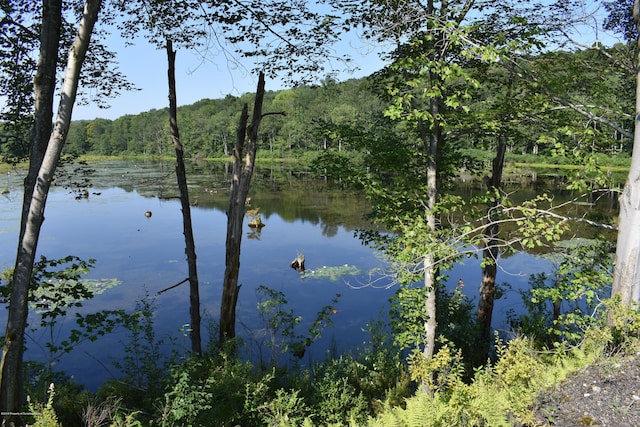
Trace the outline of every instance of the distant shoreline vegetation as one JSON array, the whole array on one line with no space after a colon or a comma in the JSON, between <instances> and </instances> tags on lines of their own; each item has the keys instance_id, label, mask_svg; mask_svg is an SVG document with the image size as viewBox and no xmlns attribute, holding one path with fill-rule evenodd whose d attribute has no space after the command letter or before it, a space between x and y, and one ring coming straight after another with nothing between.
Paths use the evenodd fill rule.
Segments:
<instances>
[{"instance_id":1,"label":"distant shoreline vegetation","mask_svg":"<svg viewBox=\"0 0 640 427\"><path fill-rule=\"evenodd\" d=\"M582 169L584 165L579 165L563 163L563 158L541 155L507 153L505 163L505 175L515 174L520 175L529 170L540 173L556 174L560 171L574 171ZM168 155L162 156L133 154L111 155L84 154L77 157L76 161L91 163L112 160L171 161L176 159ZM602 154L597 156L599 167L605 171L609 171L613 174L625 174L629 172L631 158L626 154L608 155ZM309 166L309 158L281 158L269 157L267 153L258 152L257 161L258 166L263 165L274 165L295 164L299 166ZM474 149L472 150L463 150L465 155L476 161L491 162L489 151ZM27 162L22 162L16 165L0 163L0 173L7 173L16 170L27 170ZM231 162L231 157L217 157L215 158L205 158L189 159L188 161Z\"/></svg>"}]
</instances>

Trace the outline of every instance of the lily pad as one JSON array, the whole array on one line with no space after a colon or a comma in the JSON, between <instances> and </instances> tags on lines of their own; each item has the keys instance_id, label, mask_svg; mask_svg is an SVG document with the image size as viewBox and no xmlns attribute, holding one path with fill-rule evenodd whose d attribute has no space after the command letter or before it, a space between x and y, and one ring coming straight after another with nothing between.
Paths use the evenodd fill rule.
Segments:
<instances>
[{"instance_id":1,"label":"lily pad","mask_svg":"<svg viewBox=\"0 0 640 427\"><path fill-rule=\"evenodd\" d=\"M307 270L301 274L301 278L329 279L329 280L336 281L346 276L350 276L357 275L363 272L354 265L345 264L341 266L324 266L320 268L311 270Z\"/></svg>"}]
</instances>

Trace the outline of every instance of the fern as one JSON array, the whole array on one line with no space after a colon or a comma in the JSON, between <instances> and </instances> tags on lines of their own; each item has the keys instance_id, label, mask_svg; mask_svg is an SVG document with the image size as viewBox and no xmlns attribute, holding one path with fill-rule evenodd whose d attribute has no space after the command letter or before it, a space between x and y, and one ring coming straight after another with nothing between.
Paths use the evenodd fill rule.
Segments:
<instances>
[{"instance_id":1,"label":"fern","mask_svg":"<svg viewBox=\"0 0 640 427\"><path fill-rule=\"evenodd\" d=\"M426 393L422 393L407 402L406 410L403 412L406 417L406 426L411 427L428 426L435 421L435 416L436 416L433 405L434 400L429 398Z\"/></svg>"}]
</instances>

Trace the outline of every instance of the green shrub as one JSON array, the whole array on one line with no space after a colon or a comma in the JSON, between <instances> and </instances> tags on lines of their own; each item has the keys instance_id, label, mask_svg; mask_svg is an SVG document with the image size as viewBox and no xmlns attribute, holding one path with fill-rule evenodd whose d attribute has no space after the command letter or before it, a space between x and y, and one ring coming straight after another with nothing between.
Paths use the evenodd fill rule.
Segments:
<instances>
[{"instance_id":1,"label":"green shrub","mask_svg":"<svg viewBox=\"0 0 640 427\"><path fill-rule=\"evenodd\" d=\"M299 390L288 391L284 389L277 389L275 395L270 401L264 402L257 400L250 401L252 408L250 408L260 421L260 425L271 426L294 426L303 425L309 422L309 418L310 410L303 399L299 395Z\"/></svg>"},{"instance_id":2,"label":"green shrub","mask_svg":"<svg viewBox=\"0 0 640 427\"><path fill-rule=\"evenodd\" d=\"M454 347L461 350L465 360L466 371L471 373L471 358L473 354L474 344L478 339L478 330L476 326L474 313L475 305L459 288L448 291L441 285L438 290L437 313L437 328L436 332L439 339L438 347L445 343L452 343ZM425 286L400 286L397 292L390 300L390 315L394 344L400 351L421 349L425 343L424 311L426 292Z\"/></svg>"},{"instance_id":3,"label":"green shrub","mask_svg":"<svg viewBox=\"0 0 640 427\"><path fill-rule=\"evenodd\" d=\"M640 347L640 310L638 306L628 307L624 307L621 303L620 297L617 296L604 302L607 308L607 327L590 331L587 337L598 342L605 341L610 352L636 352ZM597 336L600 339L593 338Z\"/></svg>"},{"instance_id":4,"label":"green shrub","mask_svg":"<svg viewBox=\"0 0 640 427\"><path fill-rule=\"evenodd\" d=\"M350 381L348 376L344 371L344 363L328 363L321 365L316 371L312 383L311 405L315 421L323 425L329 424L344 425L351 420L360 425L366 420L369 415L368 402L364 395Z\"/></svg>"},{"instance_id":5,"label":"green shrub","mask_svg":"<svg viewBox=\"0 0 640 427\"><path fill-rule=\"evenodd\" d=\"M250 362L244 362L232 356L221 354L216 356L189 360L173 369L171 375L171 386L166 394L162 418L164 425L186 425L195 426L226 425L260 425L260 411L256 402L267 402L271 400L271 383L274 377L272 372L262 375L257 374Z\"/></svg>"},{"instance_id":6,"label":"green shrub","mask_svg":"<svg viewBox=\"0 0 640 427\"><path fill-rule=\"evenodd\" d=\"M32 426L37 427L61 427L62 425L58 420L54 407L55 385L51 383L48 390L48 395L47 402L43 404L41 403L33 403L29 398L29 409L34 415L34 421Z\"/></svg>"},{"instance_id":7,"label":"green shrub","mask_svg":"<svg viewBox=\"0 0 640 427\"><path fill-rule=\"evenodd\" d=\"M81 414L85 404L90 398L89 393L83 389L83 386L74 382L68 375L62 372L53 371L48 367L42 363L31 361L25 361L24 366L24 383L25 393L29 398L31 404L41 407L51 404L59 422L63 425L68 426L80 425L81 421ZM52 384L55 384L55 393L50 388Z\"/></svg>"},{"instance_id":8,"label":"green shrub","mask_svg":"<svg viewBox=\"0 0 640 427\"><path fill-rule=\"evenodd\" d=\"M160 339L156 335L153 321L155 308L153 299L147 296L137 303L135 313L126 316L124 326L127 331L127 342L123 344L124 348L124 355L122 359L113 361L114 366L122 373L121 378L107 381L98 389L98 396L103 400L113 396L121 397L123 405L130 408L135 408L149 414L153 411L156 399L162 395L168 376L168 367L176 357L172 355L167 356L162 348L167 342L165 338Z\"/></svg>"},{"instance_id":9,"label":"green shrub","mask_svg":"<svg viewBox=\"0 0 640 427\"><path fill-rule=\"evenodd\" d=\"M554 253L548 256L555 264L554 272L549 276L543 273L532 275L529 280L530 288L521 292L522 297L527 313L516 317L512 310L508 315L512 324L516 325L519 333L535 338L538 346L543 348L552 345L559 345L564 342L571 344L576 344L583 340L585 331L603 323L602 311L604 307L602 300L603 296L610 292L612 255L613 249L611 242L598 239L591 240L574 238L568 241L559 242Z\"/></svg>"}]
</instances>

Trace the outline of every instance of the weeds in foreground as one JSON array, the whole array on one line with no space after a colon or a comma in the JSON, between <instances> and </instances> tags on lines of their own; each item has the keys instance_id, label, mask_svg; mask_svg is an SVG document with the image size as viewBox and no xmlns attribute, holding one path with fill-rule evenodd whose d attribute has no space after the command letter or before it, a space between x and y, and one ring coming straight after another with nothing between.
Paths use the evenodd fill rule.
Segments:
<instances>
[{"instance_id":1,"label":"weeds in foreground","mask_svg":"<svg viewBox=\"0 0 640 427\"><path fill-rule=\"evenodd\" d=\"M522 335L506 342L496 338L494 362L478 368L470 376L461 350L451 341L444 341L436 355L427 361L418 350L410 354L406 364L401 350L394 346L383 323L374 321L369 327L370 341L354 352L325 360L307 367L259 369L222 348L212 347L205 357L185 360L167 367L166 376L154 369L147 374L161 376L152 384L164 384L162 390L149 396L143 413L139 407L123 404L122 396L109 397L100 402L87 399L83 419L84 425L117 427L122 426L156 427L229 425L276 426L412 426L488 426L533 425L535 404L541 392L582 368L604 357L637 352L640 347L640 312L621 308L618 301L607 301L608 324L602 319L591 324L577 344L557 344L552 351L541 349L537 340ZM34 425L56 427L63 425L56 414L59 394L51 391L44 403L32 402L31 410L38 413Z\"/></svg>"},{"instance_id":2,"label":"weeds in foreground","mask_svg":"<svg viewBox=\"0 0 640 427\"><path fill-rule=\"evenodd\" d=\"M48 389L48 397L46 403L43 404L39 403L33 403L29 398L29 409L32 414L34 414L34 420L33 427L58 427L62 425L59 422L53 405L55 393L55 386L52 382Z\"/></svg>"}]
</instances>

